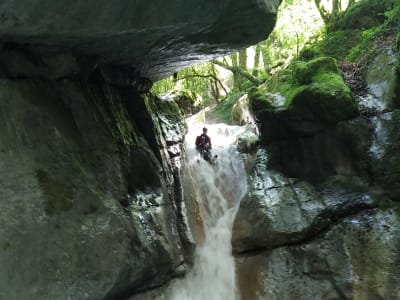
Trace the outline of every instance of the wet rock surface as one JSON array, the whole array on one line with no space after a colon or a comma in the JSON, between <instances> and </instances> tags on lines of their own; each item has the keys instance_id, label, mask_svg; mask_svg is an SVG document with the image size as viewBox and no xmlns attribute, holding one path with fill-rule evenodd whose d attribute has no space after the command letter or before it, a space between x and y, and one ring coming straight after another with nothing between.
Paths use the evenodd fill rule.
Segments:
<instances>
[{"instance_id":1,"label":"wet rock surface","mask_svg":"<svg viewBox=\"0 0 400 300\"><path fill-rule=\"evenodd\" d=\"M353 79L352 88L360 88L355 95L361 110L360 116L350 120L344 120L318 130L294 134L292 130L288 130L292 124L280 123L280 131L288 134L277 134L277 139L270 138L251 158L247 157L249 177L249 193L242 202L234 226L233 249L236 254L239 288L244 299L399 299L400 278L395 270L399 267L398 233L400 229L399 216L399 178L398 157L399 133L396 86L398 79L395 73L397 54L392 47L384 47L362 72L355 66L350 66L358 72L353 76L341 67L345 80ZM262 128L271 130L276 134L269 119L260 119ZM362 79L367 85L357 85ZM317 127L321 124L313 122L309 123ZM261 129L262 134L270 135Z\"/></svg>"},{"instance_id":2,"label":"wet rock surface","mask_svg":"<svg viewBox=\"0 0 400 300\"><path fill-rule=\"evenodd\" d=\"M132 66L145 77L153 79L161 78L187 66L216 56L220 56L258 42L266 37L273 27L279 0L247 1L171 1L167 2L160 0L150 2L142 1L119 1L111 3L107 1L90 1L75 3L64 1L55 2L50 0L35 2L24 0L5 0L0 5L0 40L26 45L39 45L55 49L68 49L77 54L95 57L100 64L107 63Z\"/></svg>"},{"instance_id":3,"label":"wet rock surface","mask_svg":"<svg viewBox=\"0 0 400 300\"><path fill-rule=\"evenodd\" d=\"M160 285L181 273L191 252L191 242L187 239L181 209L181 194L179 165L185 128L179 111L174 103L165 103L142 92L148 88L148 82L136 77L134 86L131 76L124 76L123 70L119 72L120 76L107 79L111 71L98 72L87 81L81 77L86 71L70 56L65 57L67 67L59 73L45 72L41 75L42 70L56 70L58 59L39 70L34 68L24 75L16 68L7 69L8 79L4 73L0 77L0 231L0 299L115 299ZM76 78L62 76L74 73L75 68L80 75ZM18 53L13 49L14 62L18 61ZM27 66L23 54L20 65ZM34 70L38 76L27 78Z\"/></svg>"},{"instance_id":4,"label":"wet rock surface","mask_svg":"<svg viewBox=\"0 0 400 300\"><path fill-rule=\"evenodd\" d=\"M393 300L399 298L398 284L400 279L396 270L399 266L398 234L400 229L397 210L390 209L388 210L369 210L361 212L354 216L344 218L340 223L333 226L330 230L311 241L297 245L281 247L249 257L237 258L239 274L243 272L249 263L258 265L259 272L252 274L253 278L243 278L239 275L239 282L256 281L258 289L252 293L252 299L388 299Z\"/></svg>"},{"instance_id":5,"label":"wet rock surface","mask_svg":"<svg viewBox=\"0 0 400 300\"><path fill-rule=\"evenodd\" d=\"M358 179L349 177L345 179L341 178L332 178L331 182L315 185L298 179L288 178L277 172L269 171L266 167L266 152L260 151L256 159L254 168L250 178L250 190L248 196L242 201L234 228L233 246L236 253L258 251L289 244L296 244L313 238L317 235L327 230L330 226L344 217L372 207L377 205L375 197L369 193L366 184Z\"/></svg>"}]
</instances>

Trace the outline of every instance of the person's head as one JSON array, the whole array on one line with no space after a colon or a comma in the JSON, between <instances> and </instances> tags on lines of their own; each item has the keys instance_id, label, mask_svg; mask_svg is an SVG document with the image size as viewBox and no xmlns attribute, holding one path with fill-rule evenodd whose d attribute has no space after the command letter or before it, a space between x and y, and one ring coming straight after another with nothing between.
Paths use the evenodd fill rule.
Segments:
<instances>
[{"instance_id":1,"label":"person's head","mask_svg":"<svg viewBox=\"0 0 400 300\"><path fill-rule=\"evenodd\" d=\"M206 134L207 134L208 129L205 127L203 129L203 133Z\"/></svg>"}]
</instances>

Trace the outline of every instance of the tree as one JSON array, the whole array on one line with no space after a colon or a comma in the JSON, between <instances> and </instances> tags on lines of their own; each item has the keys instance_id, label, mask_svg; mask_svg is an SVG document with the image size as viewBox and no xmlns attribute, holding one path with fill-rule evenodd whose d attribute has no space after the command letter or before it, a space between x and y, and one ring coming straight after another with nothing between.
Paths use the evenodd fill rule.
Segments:
<instances>
[{"instance_id":1,"label":"tree","mask_svg":"<svg viewBox=\"0 0 400 300\"><path fill-rule=\"evenodd\" d=\"M343 5L342 0L328 0L328 7L330 3L331 8L329 9L330 8L324 6L321 0L314 0L316 6L324 23L328 26L334 22L335 18L337 18L340 13L355 4L356 0L350 0L346 1L347 3L346 7L343 7Z\"/></svg>"},{"instance_id":2,"label":"tree","mask_svg":"<svg viewBox=\"0 0 400 300\"><path fill-rule=\"evenodd\" d=\"M256 77L259 75L260 68L262 56L261 43L258 43L255 47L254 62L254 66L253 70L252 75Z\"/></svg>"},{"instance_id":3,"label":"tree","mask_svg":"<svg viewBox=\"0 0 400 300\"><path fill-rule=\"evenodd\" d=\"M256 86L260 85L263 82L260 80L248 70L247 65L247 49L245 48L238 52L230 55L229 58L231 62L230 65L225 57L221 60L212 60L213 64L217 65L226 69L232 72L233 76L234 84L234 88L240 88L244 80L248 80Z\"/></svg>"}]
</instances>

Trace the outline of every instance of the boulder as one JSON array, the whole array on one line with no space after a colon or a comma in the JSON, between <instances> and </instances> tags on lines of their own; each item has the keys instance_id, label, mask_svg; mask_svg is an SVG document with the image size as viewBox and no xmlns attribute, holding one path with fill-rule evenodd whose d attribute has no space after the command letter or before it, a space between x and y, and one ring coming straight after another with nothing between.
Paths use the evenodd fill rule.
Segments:
<instances>
[{"instance_id":1,"label":"boulder","mask_svg":"<svg viewBox=\"0 0 400 300\"><path fill-rule=\"evenodd\" d=\"M336 62L333 58L325 57L320 57L307 62L298 62L293 67L293 75L287 77L285 82L280 86L282 94L287 99L284 107L271 108L269 104L262 106L258 105L252 107L254 113L260 122L260 130L262 138L262 142L267 144L275 140L280 140L298 136L305 136L314 134L340 121L355 118L358 114L358 107L354 97L349 89L343 81L339 73Z\"/></svg>"},{"instance_id":2,"label":"boulder","mask_svg":"<svg viewBox=\"0 0 400 300\"><path fill-rule=\"evenodd\" d=\"M255 153L259 144L259 138L257 134L249 127L248 127L246 131L241 134L237 137L237 148L239 152L244 153Z\"/></svg>"},{"instance_id":3,"label":"boulder","mask_svg":"<svg viewBox=\"0 0 400 300\"><path fill-rule=\"evenodd\" d=\"M249 97L247 93L239 98L237 102L233 105L232 110L232 123L234 124L241 125L254 123L252 115L250 111L249 104Z\"/></svg>"}]
</instances>

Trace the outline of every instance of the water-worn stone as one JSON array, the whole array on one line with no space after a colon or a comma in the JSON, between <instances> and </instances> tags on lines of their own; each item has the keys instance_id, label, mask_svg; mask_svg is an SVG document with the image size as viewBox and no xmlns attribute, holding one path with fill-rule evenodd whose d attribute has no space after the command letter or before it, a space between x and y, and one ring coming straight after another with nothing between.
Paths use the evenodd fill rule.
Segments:
<instances>
[{"instance_id":1,"label":"water-worn stone","mask_svg":"<svg viewBox=\"0 0 400 300\"><path fill-rule=\"evenodd\" d=\"M242 153L255 153L259 144L259 138L258 136L251 127L247 127L247 130L241 134L237 137L237 150Z\"/></svg>"},{"instance_id":2,"label":"water-worn stone","mask_svg":"<svg viewBox=\"0 0 400 300\"><path fill-rule=\"evenodd\" d=\"M245 256L238 258L238 273L239 285L246 291L245 283L252 282L254 289L251 293L251 298L245 299L260 300L297 299L301 300L316 299L384 299L392 300L399 299L400 295L398 287L400 283L400 277L397 271L400 266L399 239L400 228L398 206L396 209L363 211L356 215L347 217L323 234L306 243L282 247L250 257ZM255 265L251 272L246 271L248 265Z\"/></svg>"},{"instance_id":3,"label":"water-worn stone","mask_svg":"<svg viewBox=\"0 0 400 300\"><path fill-rule=\"evenodd\" d=\"M236 218L232 243L235 252L245 252L271 248L288 244L298 243L311 238L316 234L326 230L332 223L341 218L357 211L376 206L374 196L368 192L368 185L357 178L350 176L343 178L337 177L323 184L315 186L307 182L288 178L276 172L268 170L266 166L267 157L264 151L260 150L250 177L250 184L248 196L242 201Z\"/></svg>"},{"instance_id":4,"label":"water-worn stone","mask_svg":"<svg viewBox=\"0 0 400 300\"><path fill-rule=\"evenodd\" d=\"M235 1L210 0L196 1L131 1L123 0L111 2L105 0L74 3L67 1L56 1L48 0L37 2L26 0L3 0L0 5L0 40L18 44L46 46L57 49L70 49L77 54L97 57L99 63L124 64L133 66L144 76L152 79L161 78L189 65L231 52L265 39L274 26L276 13L280 0L249 1L245 0Z\"/></svg>"},{"instance_id":5,"label":"water-worn stone","mask_svg":"<svg viewBox=\"0 0 400 300\"><path fill-rule=\"evenodd\" d=\"M241 96L232 108L232 122L233 124L242 125L248 124L249 125L254 125L255 123L253 115L250 110L249 103L250 99L248 94L244 94L246 95Z\"/></svg>"},{"instance_id":6,"label":"water-worn stone","mask_svg":"<svg viewBox=\"0 0 400 300\"><path fill-rule=\"evenodd\" d=\"M161 126L163 114L160 110L146 108L146 98L138 96L134 88L121 90L106 84L84 84L70 80L54 81L25 79L13 80L0 79L0 88L0 298L13 300L26 299L102 299L115 297L159 285L177 274L184 262L189 250L185 245L183 221L179 219L179 201L181 192L179 182L179 169L171 163L170 159L179 159L178 154L170 155L167 147L180 146L184 129L177 110L173 128ZM142 128L146 128L154 135L149 135ZM142 119L134 119L136 112Z\"/></svg>"},{"instance_id":7,"label":"water-worn stone","mask_svg":"<svg viewBox=\"0 0 400 300\"><path fill-rule=\"evenodd\" d=\"M295 137L274 142L266 147L269 155L268 162L269 167L276 169L291 177L299 178L313 181L314 182L320 182L333 175L348 176L352 174L357 174L368 178L371 161L369 150L372 145L375 127L369 120L362 118L358 118L354 120L338 123L335 127L329 128L314 135L302 137Z\"/></svg>"},{"instance_id":8,"label":"water-worn stone","mask_svg":"<svg viewBox=\"0 0 400 300\"><path fill-rule=\"evenodd\" d=\"M374 117L372 120L375 126L375 130L373 138L373 142L370 148L371 158L371 171L374 185L393 199L400 201L400 134L399 130L400 122L400 109Z\"/></svg>"},{"instance_id":9,"label":"water-worn stone","mask_svg":"<svg viewBox=\"0 0 400 300\"><path fill-rule=\"evenodd\" d=\"M368 94L360 98L360 104L368 108L374 108L378 110L383 110L387 108L391 108L399 104L399 79L396 72L398 61L397 52L392 45L387 45L381 49L380 49L374 58L364 69L364 75L368 90Z\"/></svg>"}]
</instances>

